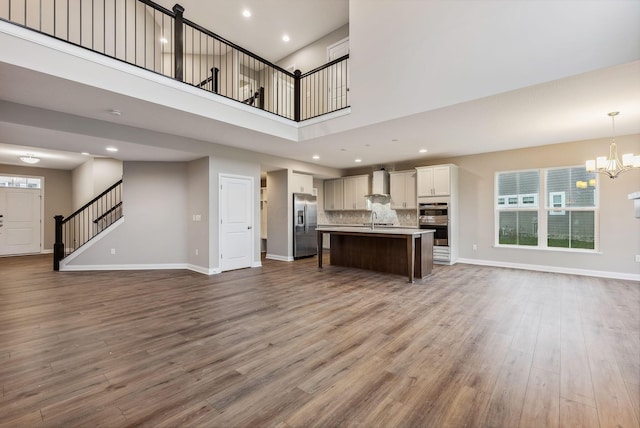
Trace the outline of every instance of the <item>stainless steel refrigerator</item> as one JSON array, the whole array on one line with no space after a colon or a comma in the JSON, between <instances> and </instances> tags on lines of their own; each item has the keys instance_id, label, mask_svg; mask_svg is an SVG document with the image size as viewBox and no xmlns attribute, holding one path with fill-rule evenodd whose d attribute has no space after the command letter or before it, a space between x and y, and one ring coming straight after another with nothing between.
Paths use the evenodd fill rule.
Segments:
<instances>
[{"instance_id":1,"label":"stainless steel refrigerator","mask_svg":"<svg viewBox=\"0 0 640 428\"><path fill-rule=\"evenodd\" d=\"M316 233L317 221L317 204L316 197L310 194L294 193L293 196L293 253L294 259L316 255L317 253L317 237Z\"/></svg>"}]
</instances>

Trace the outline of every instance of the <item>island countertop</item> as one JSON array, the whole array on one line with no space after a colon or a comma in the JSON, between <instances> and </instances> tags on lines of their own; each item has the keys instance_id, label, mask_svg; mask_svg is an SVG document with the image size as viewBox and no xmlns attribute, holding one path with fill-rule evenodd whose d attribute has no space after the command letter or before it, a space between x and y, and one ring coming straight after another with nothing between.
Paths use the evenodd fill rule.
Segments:
<instances>
[{"instance_id":1,"label":"island countertop","mask_svg":"<svg viewBox=\"0 0 640 428\"><path fill-rule=\"evenodd\" d=\"M431 274L433 258L433 237L436 230L430 229L400 228L386 227L374 228L359 226L317 226L318 264L319 269L323 267L322 255L323 239L324 234L330 235L331 242L330 251L330 264L407 275L409 282L413 283L415 277L422 279Z\"/></svg>"},{"instance_id":2,"label":"island countertop","mask_svg":"<svg viewBox=\"0 0 640 428\"><path fill-rule=\"evenodd\" d=\"M383 226L372 229L366 226L319 226L315 229L319 232L332 233L330 232L349 233L354 233L366 235L417 235L427 233L433 233L436 231L432 229L424 229L393 227Z\"/></svg>"}]
</instances>

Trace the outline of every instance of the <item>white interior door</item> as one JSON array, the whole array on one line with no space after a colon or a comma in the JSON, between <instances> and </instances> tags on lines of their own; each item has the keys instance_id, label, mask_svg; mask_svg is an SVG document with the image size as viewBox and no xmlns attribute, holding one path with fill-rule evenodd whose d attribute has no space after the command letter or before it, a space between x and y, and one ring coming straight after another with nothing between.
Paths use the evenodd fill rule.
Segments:
<instances>
[{"instance_id":1,"label":"white interior door","mask_svg":"<svg viewBox=\"0 0 640 428\"><path fill-rule=\"evenodd\" d=\"M254 231L253 226L253 178L225 175L220 174L220 205L219 209L220 215L220 267L222 271L251 267L253 256Z\"/></svg>"},{"instance_id":2,"label":"white interior door","mask_svg":"<svg viewBox=\"0 0 640 428\"><path fill-rule=\"evenodd\" d=\"M0 188L0 255L12 255L36 253L41 252L41 189L4 188Z\"/></svg>"},{"instance_id":3,"label":"white interior door","mask_svg":"<svg viewBox=\"0 0 640 428\"><path fill-rule=\"evenodd\" d=\"M333 111L348 106L347 96L349 81L349 73L345 61L331 66L328 70L328 75L329 111ZM343 56L349 54L349 39L345 38L327 48L328 62Z\"/></svg>"}]
</instances>

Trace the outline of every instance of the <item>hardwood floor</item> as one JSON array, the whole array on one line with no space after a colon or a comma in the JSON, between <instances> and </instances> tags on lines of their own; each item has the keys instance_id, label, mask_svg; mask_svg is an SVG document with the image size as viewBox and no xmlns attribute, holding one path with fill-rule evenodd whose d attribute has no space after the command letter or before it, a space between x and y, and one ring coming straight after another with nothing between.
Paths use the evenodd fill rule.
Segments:
<instances>
[{"instance_id":1,"label":"hardwood floor","mask_svg":"<svg viewBox=\"0 0 640 428\"><path fill-rule=\"evenodd\" d=\"M79 426L327 427L342 426L383 427L638 427L640 418L640 284L635 282L466 265L436 266L430 278L409 285L404 276L329 266L319 272L315 257L290 263L265 260L263 267L230 272L209 277L188 271L151 271L56 273L51 271L51 256L0 258L0 427Z\"/></svg>"}]
</instances>

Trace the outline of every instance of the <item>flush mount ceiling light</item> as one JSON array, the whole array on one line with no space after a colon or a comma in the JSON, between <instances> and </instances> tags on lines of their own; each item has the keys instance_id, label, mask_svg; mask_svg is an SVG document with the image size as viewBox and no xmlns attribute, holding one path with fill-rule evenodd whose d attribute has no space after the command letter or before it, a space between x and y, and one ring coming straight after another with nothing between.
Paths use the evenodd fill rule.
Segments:
<instances>
[{"instance_id":1,"label":"flush mount ceiling light","mask_svg":"<svg viewBox=\"0 0 640 428\"><path fill-rule=\"evenodd\" d=\"M41 159L33 156L33 154L28 154L25 156L21 156L19 159L23 162L31 165L40 162Z\"/></svg>"},{"instance_id":2,"label":"flush mount ceiling light","mask_svg":"<svg viewBox=\"0 0 640 428\"><path fill-rule=\"evenodd\" d=\"M633 153L624 154L622 157L622 163L618 157L616 141L615 140L615 118L620 112L611 112L607 114L612 118L612 124L613 136L610 144L608 157L602 156L586 161L586 170L589 172L597 172L607 175L609 178L614 179L623 172L636 168L640 168L640 155L634 157Z\"/></svg>"}]
</instances>

